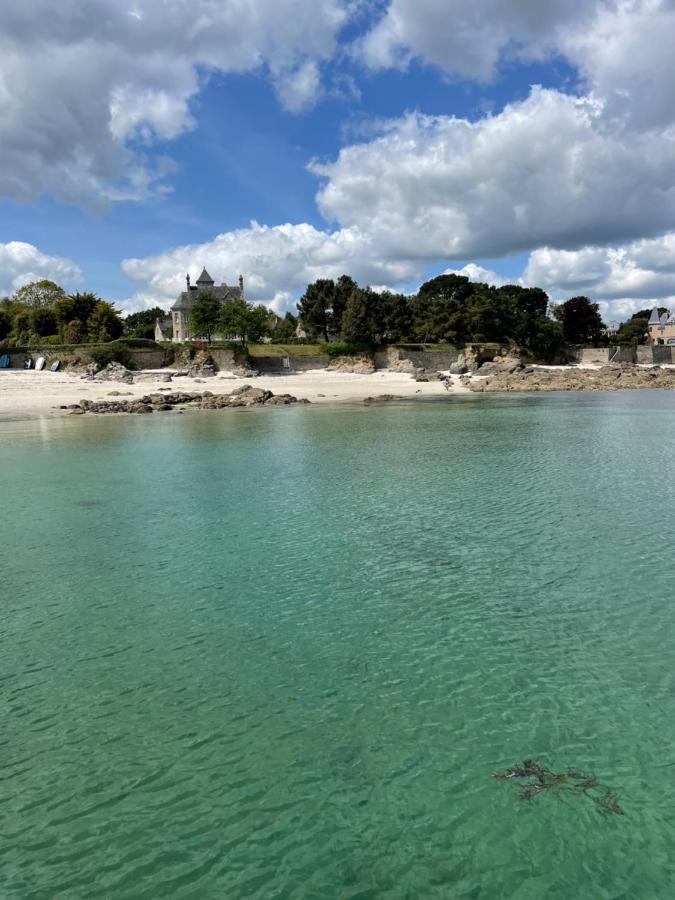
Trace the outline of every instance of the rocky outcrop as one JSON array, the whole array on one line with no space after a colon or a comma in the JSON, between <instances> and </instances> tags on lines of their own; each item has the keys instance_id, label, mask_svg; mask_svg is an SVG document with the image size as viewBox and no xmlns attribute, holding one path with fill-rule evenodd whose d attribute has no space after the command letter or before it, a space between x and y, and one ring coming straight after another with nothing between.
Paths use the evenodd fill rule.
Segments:
<instances>
[{"instance_id":1,"label":"rocky outcrop","mask_svg":"<svg viewBox=\"0 0 675 900\"><path fill-rule=\"evenodd\" d=\"M675 389L675 370L656 367L648 368L626 365L608 365L596 370L590 370L575 368L548 369L527 367L511 372L504 372L479 380L472 379L467 385L473 392L524 392L547 391L612 391L624 389Z\"/></svg>"},{"instance_id":2,"label":"rocky outcrop","mask_svg":"<svg viewBox=\"0 0 675 900\"><path fill-rule=\"evenodd\" d=\"M187 369L187 376L195 378L200 378L215 377L217 368L211 355L206 351L202 350L197 353L191 361Z\"/></svg>"},{"instance_id":3,"label":"rocky outcrop","mask_svg":"<svg viewBox=\"0 0 675 900\"><path fill-rule=\"evenodd\" d=\"M120 363L114 361L109 363L101 370L96 363L91 363L85 368L84 373L81 377L85 380L90 380L98 382L112 381L130 384L134 382L134 377L133 373Z\"/></svg>"},{"instance_id":4,"label":"rocky outcrop","mask_svg":"<svg viewBox=\"0 0 675 900\"><path fill-rule=\"evenodd\" d=\"M412 360L403 358L405 359L392 359L387 367L387 371L405 374L416 375L424 371L423 368L415 364Z\"/></svg>"},{"instance_id":5,"label":"rocky outcrop","mask_svg":"<svg viewBox=\"0 0 675 900\"><path fill-rule=\"evenodd\" d=\"M450 368L450 374L461 375L469 373L492 374L514 371L523 365L522 360L507 347L498 347L478 344L474 345L469 344L464 347L457 360Z\"/></svg>"},{"instance_id":6,"label":"rocky outcrop","mask_svg":"<svg viewBox=\"0 0 675 900\"><path fill-rule=\"evenodd\" d=\"M109 414L119 413L142 414L152 413L156 411L169 411L175 408L189 407L203 409L219 409L261 406L276 406L310 402L303 399L299 400L290 394L275 395L270 391L245 385L228 394L216 395L209 391L199 392L173 392L148 394L136 399L116 401L83 399L78 404L64 405L58 408L71 410L71 415L80 415L84 413Z\"/></svg>"},{"instance_id":7,"label":"rocky outcrop","mask_svg":"<svg viewBox=\"0 0 675 900\"><path fill-rule=\"evenodd\" d=\"M237 377L252 378L259 377L260 374L259 371L245 365L237 365L232 370L232 374Z\"/></svg>"},{"instance_id":8,"label":"rocky outcrop","mask_svg":"<svg viewBox=\"0 0 675 900\"><path fill-rule=\"evenodd\" d=\"M520 358L513 356L496 357L491 361L485 362L477 369L476 374L483 376L489 375L506 374L511 374L525 368L524 364Z\"/></svg>"},{"instance_id":9,"label":"rocky outcrop","mask_svg":"<svg viewBox=\"0 0 675 900\"><path fill-rule=\"evenodd\" d=\"M335 371L343 373L364 374L371 374L375 372L375 364L373 358L366 354L349 355L338 356L333 359L328 367L329 371Z\"/></svg>"}]
</instances>

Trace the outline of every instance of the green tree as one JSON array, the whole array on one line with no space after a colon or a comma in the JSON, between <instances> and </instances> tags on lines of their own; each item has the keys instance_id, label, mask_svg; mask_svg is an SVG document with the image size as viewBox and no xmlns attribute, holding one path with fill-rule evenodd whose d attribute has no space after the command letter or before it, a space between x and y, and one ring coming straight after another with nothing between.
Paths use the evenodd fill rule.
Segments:
<instances>
[{"instance_id":1,"label":"green tree","mask_svg":"<svg viewBox=\"0 0 675 900\"><path fill-rule=\"evenodd\" d=\"M88 319L87 325L89 342L109 342L121 336L124 330L124 324L118 312L113 305L100 299L94 307Z\"/></svg>"},{"instance_id":2,"label":"green tree","mask_svg":"<svg viewBox=\"0 0 675 900\"><path fill-rule=\"evenodd\" d=\"M454 274L444 274L436 277L424 283L420 288L416 297L412 301L412 308L414 319L414 335L418 340L435 342L440 341L456 341L461 342L471 338L471 329L467 318L468 302L476 291L477 285L471 283L467 277Z\"/></svg>"},{"instance_id":3,"label":"green tree","mask_svg":"<svg viewBox=\"0 0 675 900\"><path fill-rule=\"evenodd\" d=\"M65 333L72 321L77 321L79 325L80 341L85 339L88 328L89 319L100 299L97 295L91 292L77 292L66 296L57 301L54 308L61 336L70 343L77 343L78 341L65 338ZM73 329L69 329L69 333L73 334Z\"/></svg>"},{"instance_id":4,"label":"green tree","mask_svg":"<svg viewBox=\"0 0 675 900\"><path fill-rule=\"evenodd\" d=\"M327 343L330 339L331 333L335 333L334 311L333 313L336 291L335 283L330 279L319 279L308 286L305 292L298 303L299 316L303 327L311 338L322 337Z\"/></svg>"},{"instance_id":5,"label":"green tree","mask_svg":"<svg viewBox=\"0 0 675 900\"><path fill-rule=\"evenodd\" d=\"M78 319L74 319L65 324L63 331L63 338L67 344L75 344L83 342L86 333L82 321Z\"/></svg>"},{"instance_id":6,"label":"green tree","mask_svg":"<svg viewBox=\"0 0 675 900\"><path fill-rule=\"evenodd\" d=\"M563 349L565 341L562 327L560 323L551 319L547 316L537 316L528 336L527 348L537 356L543 359L552 359Z\"/></svg>"},{"instance_id":7,"label":"green tree","mask_svg":"<svg viewBox=\"0 0 675 900\"><path fill-rule=\"evenodd\" d=\"M297 317L288 311L283 318L278 319L274 327L271 331L274 342L283 343L293 342L296 338L296 331L298 322Z\"/></svg>"},{"instance_id":8,"label":"green tree","mask_svg":"<svg viewBox=\"0 0 675 900\"><path fill-rule=\"evenodd\" d=\"M199 292L190 310L188 318L188 324L191 335L194 339L204 338L209 341L218 328L222 303L210 290L204 290Z\"/></svg>"},{"instance_id":9,"label":"green tree","mask_svg":"<svg viewBox=\"0 0 675 900\"><path fill-rule=\"evenodd\" d=\"M386 342L400 342L410 340L413 328L413 318L410 300L406 295L393 293L386 291L379 294L379 303L381 308L382 328L382 340Z\"/></svg>"},{"instance_id":10,"label":"green tree","mask_svg":"<svg viewBox=\"0 0 675 900\"><path fill-rule=\"evenodd\" d=\"M10 333L12 329L12 321L10 315L4 309L0 309L0 341L4 340Z\"/></svg>"},{"instance_id":11,"label":"green tree","mask_svg":"<svg viewBox=\"0 0 675 900\"><path fill-rule=\"evenodd\" d=\"M19 303L25 304L33 308L38 308L53 307L57 301L61 299L65 296L65 292L63 288L54 282L46 279L42 279L25 285L17 290L14 295L14 300Z\"/></svg>"},{"instance_id":12,"label":"green tree","mask_svg":"<svg viewBox=\"0 0 675 900\"><path fill-rule=\"evenodd\" d=\"M382 328L382 320L380 300L380 296L369 289L362 289L357 287L351 294L347 302L342 319L342 339L349 343L375 344L381 340Z\"/></svg>"},{"instance_id":13,"label":"green tree","mask_svg":"<svg viewBox=\"0 0 675 900\"><path fill-rule=\"evenodd\" d=\"M649 315L642 317L633 317L621 325L619 329L613 336L613 342L619 344L629 344L633 345L642 344L647 338L649 329L648 324Z\"/></svg>"},{"instance_id":14,"label":"green tree","mask_svg":"<svg viewBox=\"0 0 675 900\"><path fill-rule=\"evenodd\" d=\"M170 317L168 312L157 306L155 307L127 315L124 320L124 334L132 337L145 338L154 338L156 319L164 320Z\"/></svg>"},{"instance_id":15,"label":"green tree","mask_svg":"<svg viewBox=\"0 0 675 900\"><path fill-rule=\"evenodd\" d=\"M41 337L49 336L55 334L58 329L58 325L55 313L52 308L37 305L32 308L30 314L30 325L33 332Z\"/></svg>"},{"instance_id":16,"label":"green tree","mask_svg":"<svg viewBox=\"0 0 675 900\"><path fill-rule=\"evenodd\" d=\"M28 343L30 330L30 314L26 305L20 305L17 309L13 318L13 332L20 346Z\"/></svg>"},{"instance_id":17,"label":"green tree","mask_svg":"<svg viewBox=\"0 0 675 900\"><path fill-rule=\"evenodd\" d=\"M220 329L223 333L240 339L243 346L247 346L249 342L256 342L268 334L270 326L270 312L266 307L249 303L242 299L233 299L225 302L222 306L220 316Z\"/></svg>"},{"instance_id":18,"label":"green tree","mask_svg":"<svg viewBox=\"0 0 675 900\"><path fill-rule=\"evenodd\" d=\"M564 303L554 308L554 314L562 326L565 339L569 344L589 344L600 343L604 339L605 331L604 324L600 315L598 304L591 302L586 296L572 297Z\"/></svg>"},{"instance_id":19,"label":"green tree","mask_svg":"<svg viewBox=\"0 0 675 900\"><path fill-rule=\"evenodd\" d=\"M349 275L341 275L335 284L335 287L332 304L332 313L328 329L339 335L342 329L342 318L348 301L352 293L359 288L357 284Z\"/></svg>"}]
</instances>

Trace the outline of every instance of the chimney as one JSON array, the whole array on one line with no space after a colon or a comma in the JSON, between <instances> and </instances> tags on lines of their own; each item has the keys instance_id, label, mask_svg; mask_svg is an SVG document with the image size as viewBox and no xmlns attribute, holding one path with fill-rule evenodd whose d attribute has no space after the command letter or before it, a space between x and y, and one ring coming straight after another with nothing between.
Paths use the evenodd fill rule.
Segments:
<instances>
[{"instance_id":1,"label":"chimney","mask_svg":"<svg viewBox=\"0 0 675 900\"><path fill-rule=\"evenodd\" d=\"M186 276L186 280L187 290L189 293L190 289L190 277L189 272Z\"/></svg>"},{"instance_id":2,"label":"chimney","mask_svg":"<svg viewBox=\"0 0 675 900\"><path fill-rule=\"evenodd\" d=\"M244 296L244 281L243 276L241 273L239 276L239 281L240 293L242 300Z\"/></svg>"}]
</instances>

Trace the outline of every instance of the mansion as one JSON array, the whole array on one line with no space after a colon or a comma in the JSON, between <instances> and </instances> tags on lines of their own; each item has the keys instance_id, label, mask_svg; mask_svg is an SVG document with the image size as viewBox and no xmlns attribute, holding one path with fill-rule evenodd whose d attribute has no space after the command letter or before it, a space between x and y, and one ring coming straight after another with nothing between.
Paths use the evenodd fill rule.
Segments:
<instances>
[{"instance_id":1,"label":"mansion","mask_svg":"<svg viewBox=\"0 0 675 900\"><path fill-rule=\"evenodd\" d=\"M204 268L195 285L191 285L189 273L186 277L186 290L183 290L171 308L171 325L173 329L172 342L179 343L201 338L199 335L190 335L188 321L190 310L201 291L207 291L223 303L228 300L244 299L244 285L243 276L239 275L239 286L230 286L224 283L217 286L209 274Z\"/></svg>"},{"instance_id":2,"label":"mansion","mask_svg":"<svg viewBox=\"0 0 675 900\"><path fill-rule=\"evenodd\" d=\"M659 315L658 307L653 307L648 323L649 335L649 342L652 346L657 345L675 345L675 317L668 312Z\"/></svg>"}]
</instances>

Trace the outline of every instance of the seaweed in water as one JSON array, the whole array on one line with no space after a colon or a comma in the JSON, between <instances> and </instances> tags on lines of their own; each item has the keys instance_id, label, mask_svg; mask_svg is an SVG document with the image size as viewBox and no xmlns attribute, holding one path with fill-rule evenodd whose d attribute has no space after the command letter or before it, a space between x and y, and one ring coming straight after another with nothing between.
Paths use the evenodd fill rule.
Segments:
<instances>
[{"instance_id":1,"label":"seaweed in water","mask_svg":"<svg viewBox=\"0 0 675 900\"><path fill-rule=\"evenodd\" d=\"M532 760L526 758L521 766L514 766L502 772L493 772L493 778L500 780L509 780L513 778L528 778L535 779L520 786L518 797L522 800L530 800L547 790L561 801L566 794L574 794L588 797L595 805L598 812L604 815L625 815L619 805L617 795L611 790L600 785L596 777L571 769L559 773L555 773Z\"/></svg>"}]
</instances>

